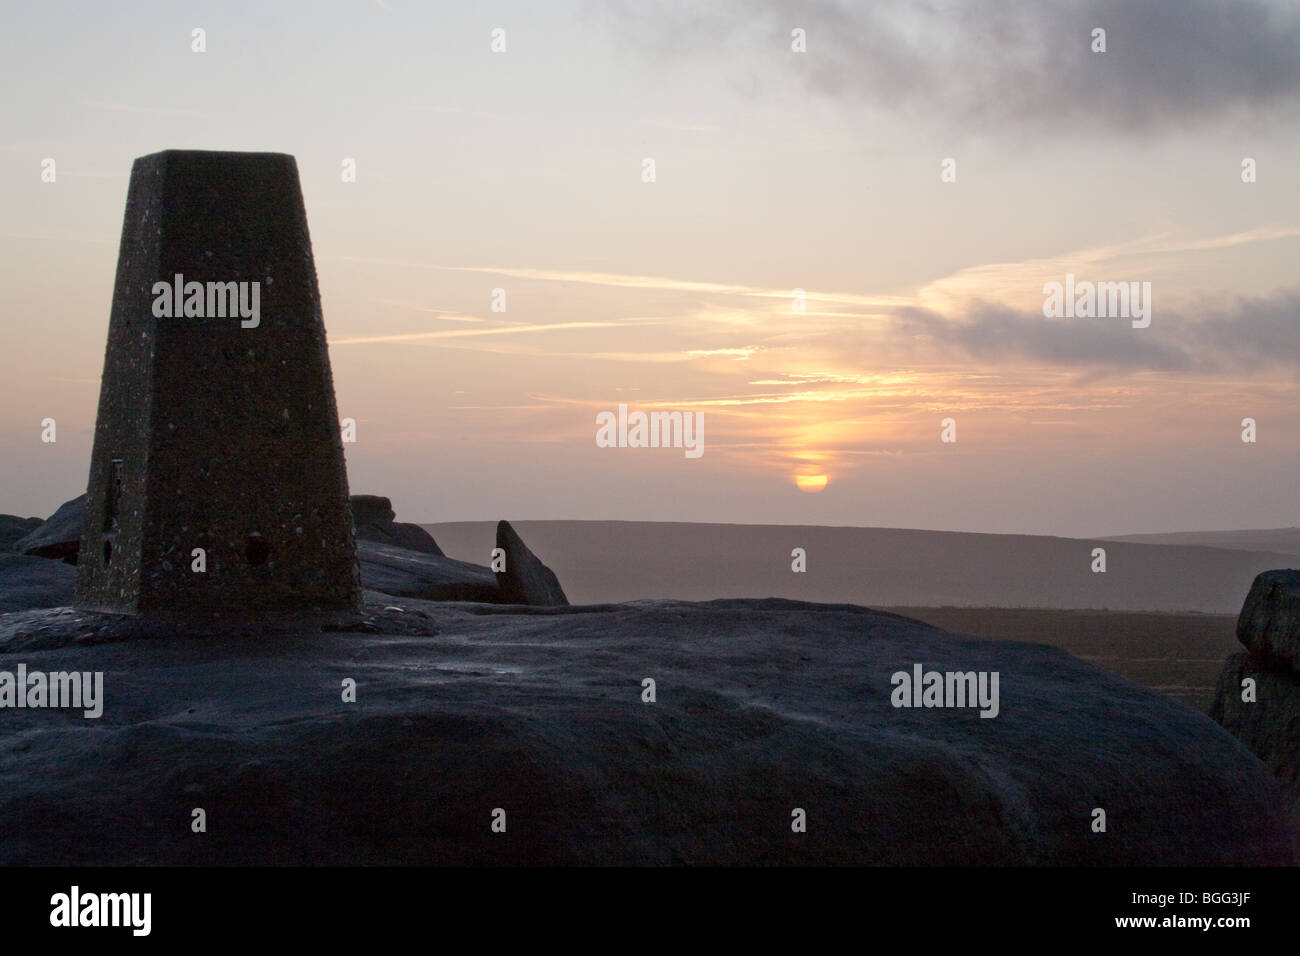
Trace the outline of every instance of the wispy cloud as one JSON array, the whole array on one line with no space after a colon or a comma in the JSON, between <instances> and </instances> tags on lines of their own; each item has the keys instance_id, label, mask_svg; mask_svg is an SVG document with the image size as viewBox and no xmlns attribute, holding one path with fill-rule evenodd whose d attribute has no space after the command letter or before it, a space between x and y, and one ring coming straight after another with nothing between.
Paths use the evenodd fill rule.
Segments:
<instances>
[{"instance_id":1,"label":"wispy cloud","mask_svg":"<svg viewBox=\"0 0 1300 956\"><path fill-rule=\"evenodd\" d=\"M476 266L343 256L333 258L395 267L491 274L530 281L609 287L632 293L673 291L685 298L680 309L660 316L528 324L495 319L490 327L352 335L332 341L334 345L377 343L447 344L484 337L532 336L544 332L656 325L674 328L674 339L656 335L629 347L580 351L511 347L497 351L530 352L555 358L692 367L720 374L754 363L747 377L750 387L792 386L771 394L734 397L729 403L783 403L841 401L865 388L879 391L886 383L874 372L888 362L950 363L954 356L978 367L999 368L1026 364L1072 370L1092 379L1151 371L1184 374L1250 369L1294 374L1300 367L1300 293L1241 299L1214 312L1201 302L1163 303L1153 330L1135 330L1123 321L1050 319L1042 317L1042 283L1071 271L1106 271L1106 277L1126 278L1136 262L1147 276L1159 262L1260 243L1300 237L1300 226L1281 224L1217 235L1189 237L1162 232L1043 258L969 266L901 295L808 290L808 302L839 302L840 310L789 311L790 291L744 284L656 275L507 266ZM382 298L379 303L435 316L441 320L485 325L487 320L409 301Z\"/></svg>"},{"instance_id":2,"label":"wispy cloud","mask_svg":"<svg viewBox=\"0 0 1300 956\"><path fill-rule=\"evenodd\" d=\"M428 270L492 274L528 280L592 285L648 291L662 291L775 299L790 303L794 290L759 287L740 284L656 276L576 270L541 269L528 267L449 265L419 261L346 255L320 255L319 259ZM914 304L912 297L893 295L868 295L805 289L805 302L823 302L878 307L900 306Z\"/></svg>"},{"instance_id":3,"label":"wispy cloud","mask_svg":"<svg viewBox=\"0 0 1300 956\"><path fill-rule=\"evenodd\" d=\"M1274 225L1223 235L1193 238L1180 238L1165 234L1143 236L1122 242L1071 251L1054 256L970 266L921 287L909 304L935 312L953 314L968 308L971 303L1002 304L1017 308L1027 308L1035 301L1041 304L1043 281L1062 279L1065 273L1104 265L1123 270L1125 260L1149 262L1153 259L1226 249L1256 243L1300 237L1300 225ZM1106 279L1131 278L1135 276L1106 275Z\"/></svg>"},{"instance_id":4,"label":"wispy cloud","mask_svg":"<svg viewBox=\"0 0 1300 956\"><path fill-rule=\"evenodd\" d=\"M497 335L526 334L578 329L611 328L633 325L646 325L659 324L657 319L630 319L628 320L564 322L544 324L519 324L483 329L454 329L424 332L358 336L330 339L330 346L358 344L407 342Z\"/></svg>"},{"instance_id":5,"label":"wispy cloud","mask_svg":"<svg viewBox=\"0 0 1300 956\"><path fill-rule=\"evenodd\" d=\"M375 303L432 315L442 320L478 323L486 321L476 316L460 313L454 310L436 308L399 300L387 299L377 299Z\"/></svg>"}]
</instances>

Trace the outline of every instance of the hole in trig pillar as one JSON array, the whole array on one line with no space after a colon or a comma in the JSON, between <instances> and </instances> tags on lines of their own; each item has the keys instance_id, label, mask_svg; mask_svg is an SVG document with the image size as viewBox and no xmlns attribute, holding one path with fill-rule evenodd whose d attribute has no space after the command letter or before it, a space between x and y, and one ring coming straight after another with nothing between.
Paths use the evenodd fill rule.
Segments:
<instances>
[{"instance_id":1,"label":"hole in trig pillar","mask_svg":"<svg viewBox=\"0 0 1300 956\"><path fill-rule=\"evenodd\" d=\"M257 532L248 537L245 550L245 555L249 565L258 566L265 564L269 557L270 550L268 542Z\"/></svg>"},{"instance_id":2,"label":"hole in trig pillar","mask_svg":"<svg viewBox=\"0 0 1300 956\"><path fill-rule=\"evenodd\" d=\"M123 459L110 459L107 480L102 531L103 535L102 563L106 566L110 563L113 549L113 541L117 534L119 523L118 519L123 481Z\"/></svg>"},{"instance_id":3,"label":"hole in trig pillar","mask_svg":"<svg viewBox=\"0 0 1300 956\"><path fill-rule=\"evenodd\" d=\"M123 482L123 459L111 459L106 483L107 487L104 510L104 519L102 531L107 532L117 531L121 495Z\"/></svg>"}]
</instances>

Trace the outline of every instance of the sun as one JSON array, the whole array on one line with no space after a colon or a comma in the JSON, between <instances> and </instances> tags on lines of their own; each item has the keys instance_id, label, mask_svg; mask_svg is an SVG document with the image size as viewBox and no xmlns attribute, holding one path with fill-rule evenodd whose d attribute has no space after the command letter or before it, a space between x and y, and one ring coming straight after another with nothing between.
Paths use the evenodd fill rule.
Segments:
<instances>
[{"instance_id":1,"label":"sun","mask_svg":"<svg viewBox=\"0 0 1300 956\"><path fill-rule=\"evenodd\" d=\"M827 486L828 480L828 476L824 474L816 475L799 475L795 476L795 484L802 492L813 494L821 492Z\"/></svg>"}]
</instances>

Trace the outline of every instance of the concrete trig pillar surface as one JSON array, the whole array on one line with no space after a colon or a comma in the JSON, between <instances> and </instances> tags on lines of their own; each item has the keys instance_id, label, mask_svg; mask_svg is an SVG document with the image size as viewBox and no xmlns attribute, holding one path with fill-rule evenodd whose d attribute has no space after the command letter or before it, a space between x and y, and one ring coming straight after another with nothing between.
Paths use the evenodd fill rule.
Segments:
<instances>
[{"instance_id":1,"label":"concrete trig pillar surface","mask_svg":"<svg viewBox=\"0 0 1300 956\"><path fill-rule=\"evenodd\" d=\"M86 518L78 563L76 607L118 613L241 616L280 612L341 612L343 619L360 611L361 594L342 446L316 276L295 160L284 154L165 150L134 161L118 261L89 480Z\"/></svg>"}]
</instances>

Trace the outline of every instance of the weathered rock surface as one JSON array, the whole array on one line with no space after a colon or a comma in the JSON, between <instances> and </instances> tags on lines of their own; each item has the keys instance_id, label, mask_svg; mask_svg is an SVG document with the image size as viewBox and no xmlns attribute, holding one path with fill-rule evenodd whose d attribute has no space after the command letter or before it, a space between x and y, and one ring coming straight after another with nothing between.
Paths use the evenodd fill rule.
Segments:
<instances>
[{"instance_id":1,"label":"weathered rock surface","mask_svg":"<svg viewBox=\"0 0 1300 956\"><path fill-rule=\"evenodd\" d=\"M75 583L75 570L66 563L13 553L0 553L0 613L36 608L58 607L71 604Z\"/></svg>"},{"instance_id":2,"label":"weathered rock surface","mask_svg":"<svg viewBox=\"0 0 1300 956\"><path fill-rule=\"evenodd\" d=\"M1287 669L1294 674L1300 674L1300 569L1265 571L1256 577L1242 607L1237 624L1237 638L1257 660L1274 667Z\"/></svg>"},{"instance_id":3,"label":"weathered rock surface","mask_svg":"<svg viewBox=\"0 0 1300 956\"><path fill-rule=\"evenodd\" d=\"M1210 716L1241 741L1273 771L1286 792L1294 809L1300 812L1300 676L1263 666L1251 655L1242 652L1229 658L1220 676ZM1243 701L1243 680L1254 679L1254 702Z\"/></svg>"},{"instance_id":4,"label":"weathered rock surface","mask_svg":"<svg viewBox=\"0 0 1300 956\"><path fill-rule=\"evenodd\" d=\"M33 517L23 518L13 515L0 515L0 551L10 550L17 541L29 534L43 523L42 519Z\"/></svg>"},{"instance_id":5,"label":"weathered rock surface","mask_svg":"<svg viewBox=\"0 0 1300 956\"><path fill-rule=\"evenodd\" d=\"M357 550L361 565L362 584L365 588L391 595L438 601L498 602L502 600L496 578L488 568L442 556L428 554L366 540L357 540Z\"/></svg>"},{"instance_id":6,"label":"weathered rock surface","mask_svg":"<svg viewBox=\"0 0 1300 956\"><path fill-rule=\"evenodd\" d=\"M1189 708L1045 646L953 636L908 619L858 608L774 600L658 601L562 608L437 604L408 600L370 617L381 630L412 621L425 636L354 632L224 638L132 637L128 626L96 632L89 616L64 609L0 616L0 669L103 671L105 707L97 721L69 711L0 709L0 864L835 864L1271 864L1291 861L1278 784L1264 766L1222 728ZM895 709L890 676L919 662L932 669L1000 672L1000 716L983 720L974 709ZM206 808L209 832L197 838L189 831L192 807ZM807 833L791 832L792 809L807 811ZM1107 810L1107 833L1089 828L1096 806ZM495 808L507 813L507 833L490 831ZM356 680L356 703L341 702L345 678ZM656 702L642 702L644 678L655 680Z\"/></svg>"},{"instance_id":7,"label":"weathered rock surface","mask_svg":"<svg viewBox=\"0 0 1300 956\"><path fill-rule=\"evenodd\" d=\"M443 552L430 533L417 524L394 522L395 513L388 498L374 495L353 495L351 501L357 539L376 542L436 556L443 556Z\"/></svg>"},{"instance_id":8,"label":"weathered rock surface","mask_svg":"<svg viewBox=\"0 0 1300 956\"><path fill-rule=\"evenodd\" d=\"M83 528L87 496L84 494L61 505L51 517L15 543L14 549L22 554L45 558L58 558L72 565L76 565Z\"/></svg>"},{"instance_id":9,"label":"weathered rock surface","mask_svg":"<svg viewBox=\"0 0 1300 956\"><path fill-rule=\"evenodd\" d=\"M502 520L497 524L496 537L496 547L504 550L506 557L506 571L496 573L504 603L540 606L567 606L569 603L556 575L527 547L508 521Z\"/></svg>"},{"instance_id":10,"label":"weathered rock surface","mask_svg":"<svg viewBox=\"0 0 1300 956\"><path fill-rule=\"evenodd\" d=\"M346 631L350 633L429 636L438 632L427 612L405 600L394 606L392 597L378 592L366 592L367 607L355 623L337 627L323 622L319 616L290 614L255 618L238 617L209 620L200 615L183 620L145 615L124 615L81 610L71 607L36 609L0 615L0 642L4 653L64 650L70 646L90 646L109 643L164 641L267 641Z\"/></svg>"},{"instance_id":11,"label":"weathered rock surface","mask_svg":"<svg viewBox=\"0 0 1300 956\"><path fill-rule=\"evenodd\" d=\"M1296 836L1296 852L1300 856L1300 571L1290 569L1261 572L1256 578L1244 602L1237 624L1237 639L1249 650L1229 657L1219 678L1210 716L1241 741L1273 771L1283 789ZM1253 682L1253 693L1244 684L1248 679Z\"/></svg>"}]
</instances>

